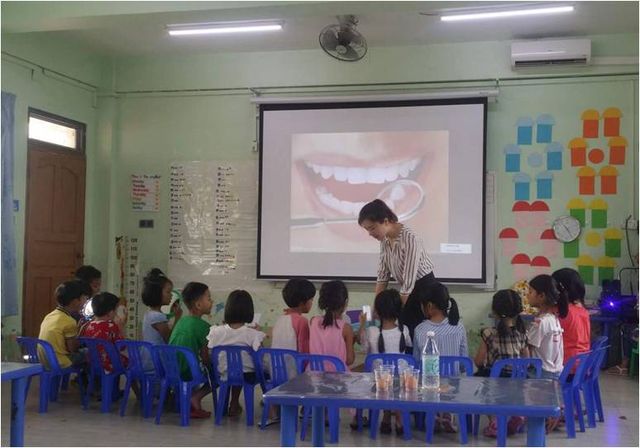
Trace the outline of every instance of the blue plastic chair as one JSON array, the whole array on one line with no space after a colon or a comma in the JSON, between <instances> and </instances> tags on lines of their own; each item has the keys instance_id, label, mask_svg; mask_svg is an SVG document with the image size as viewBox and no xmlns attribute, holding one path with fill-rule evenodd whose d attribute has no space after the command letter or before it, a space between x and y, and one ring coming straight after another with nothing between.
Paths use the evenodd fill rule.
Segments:
<instances>
[{"instance_id":1,"label":"blue plastic chair","mask_svg":"<svg viewBox=\"0 0 640 448\"><path fill-rule=\"evenodd\" d=\"M591 350L593 351L603 347L607 344L608 340L608 336L601 336L596 339L597 340L592 341L591 346Z\"/></svg>"},{"instance_id":2,"label":"blue plastic chair","mask_svg":"<svg viewBox=\"0 0 640 448\"><path fill-rule=\"evenodd\" d=\"M529 370L532 366L535 370L535 378L541 378L542 374L542 360L535 358L510 358L508 359L502 359L495 362L491 369L490 377L501 377L504 372L509 372L506 368L510 368L510 377L525 379L529 377ZM497 418L497 426L498 430L497 439L497 446L506 446L507 428L507 416L499 415ZM477 413L474 417L473 430L474 436L478 436L479 424L480 417Z\"/></svg>"},{"instance_id":3,"label":"blue plastic chair","mask_svg":"<svg viewBox=\"0 0 640 448\"><path fill-rule=\"evenodd\" d=\"M582 383L582 389L585 396L585 400L588 422L589 427L596 427L596 413L600 422L604 422L604 415L599 384L599 377L601 369L606 357L608 349L608 345L602 345L597 349L592 351L590 361L584 375L584 379Z\"/></svg>"},{"instance_id":4,"label":"blue plastic chair","mask_svg":"<svg viewBox=\"0 0 640 448\"><path fill-rule=\"evenodd\" d=\"M65 384L65 380L72 372L80 375L82 371L82 367L72 366L65 368L61 368L54 350L51 344L47 341L32 337L16 337L17 342L21 347L24 353L23 359L28 363L39 363L43 365L44 370L40 374L39 409L39 413L46 413L48 410L48 401L57 401L60 384ZM83 381L79 380L78 383L80 387L81 395L81 400L84 406L84 386ZM27 396L31 380L29 376L25 396Z\"/></svg>"},{"instance_id":5,"label":"blue plastic chair","mask_svg":"<svg viewBox=\"0 0 640 448\"><path fill-rule=\"evenodd\" d=\"M245 401L246 413L246 422L247 426L252 426L254 422L254 389L256 385L260 383L260 372L256 368L255 353L252 348L245 346L221 345L213 348L211 352L212 374L215 380L215 384L219 386L217 405L215 416L215 425L221 425L223 415L228 403L231 387L242 387ZM244 375L243 358L249 357L253 363L256 374L256 381L252 382L246 381ZM220 354L226 354L226 378L221 374L220 367Z\"/></svg>"},{"instance_id":6,"label":"blue plastic chair","mask_svg":"<svg viewBox=\"0 0 640 448\"><path fill-rule=\"evenodd\" d=\"M256 370L260 373L258 378L260 379L262 389L264 393L286 382L290 379L290 373L296 374L296 357L298 352L293 350L269 348L260 348L255 354ZM260 428L266 429L266 423L269 407L269 400L265 396ZM294 371L290 372L292 366Z\"/></svg>"},{"instance_id":7,"label":"blue plastic chair","mask_svg":"<svg viewBox=\"0 0 640 448\"><path fill-rule=\"evenodd\" d=\"M578 417L580 431L585 432L584 419L581 402L580 393L584 383L585 374L593 361L593 356L591 356L591 352L587 352L571 357L565 365L559 379L562 390L565 411L565 421L568 438L576 438L574 411ZM575 367L575 372L573 378L569 381L569 376ZM585 393L585 402L588 401Z\"/></svg>"},{"instance_id":8,"label":"blue plastic chair","mask_svg":"<svg viewBox=\"0 0 640 448\"><path fill-rule=\"evenodd\" d=\"M125 373L124 368L121 362L120 355L114 344L109 341L101 339L85 337L79 337L78 340L87 347L89 360L89 378L84 407L87 410L89 398L93 390L95 377L100 377L101 385L101 412L106 413L110 412L113 399L118 397L119 393L119 380L121 375ZM104 352L111 363L112 369L109 373L105 371L102 364L102 354Z\"/></svg>"},{"instance_id":9,"label":"blue plastic chair","mask_svg":"<svg viewBox=\"0 0 640 448\"><path fill-rule=\"evenodd\" d=\"M473 374L473 363L470 358L462 356L440 356L439 361L440 377L453 377L460 376L462 369L468 377ZM467 414L458 414L459 424L460 444L468 444L468 439ZM435 427L435 414L427 412L425 416L426 438L427 443L432 443L433 435Z\"/></svg>"},{"instance_id":10,"label":"blue plastic chair","mask_svg":"<svg viewBox=\"0 0 640 448\"><path fill-rule=\"evenodd\" d=\"M152 350L156 358L160 370L158 373L160 377L160 395L156 413L155 423L159 424L164 405L168 392L169 388L173 388L178 401L180 416L180 422L181 426L189 426L190 420L192 390L199 385L204 383L208 384L208 379L201 370L197 357L190 348L170 345L153 345ZM180 358L188 364L191 379L183 379L181 375Z\"/></svg>"},{"instance_id":11,"label":"blue plastic chair","mask_svg":"<svg viewBox=\"0 0 640 448\"><path fill-rule=\"evenodd\" d=\"M374 364L378 362L384 365L394 365L394 375L399 375L399 362L402 361L409 366L415 368L416 364L415 358L411 355L405 354L383 353L377 354L368 354L365 359L364 368L365 373L373 371ZM373 410L369 409L370 434L370 438L375 439L378 430L379 410ZM406 440L412 440L410 416L410 412L403 412L402 415L404 432L402 437ZM362 431L363 422L362 413L362 409L357 409L356 413L358 425L358 431Z\"/></svg>"},{"instance_id":12,"label":"blue plastic chair","mask_svg":"<svg viewBox=\"0 0 640 448\"><path fill-rule=\"evenodd\" d=\"M298 354L296 357L296 363L299 375L306 370L311 371L326 371L326 367L331 366L337 372L346 372L346 367L342 360L334 356L314 354ZM338 443L339 435L339 408L335 407L328 407L330 438L330 443ZM300 433L300 439L304 440L306 436L306 432L311 412L311 410L308 406L303 408L303 416L302 425Z\"/></svg>"},{"instance_id":13,"label":"blue plastic chair","mask_svg":"<svg viewBox=\"0 0 640 448\"><path fill-rule=\"evenodd\" d=\"M160 383L160 377L157 373L159 369L157 365L157 360L152 349L153 345L149 342L129 340L118 340L115 344L119 350L126 349L128 357L128 364L125 369L124 374L126 379L120 409L120 416L125 416L128 399L133 382L137 381L140 387L140 397L138 397L142 408L142 413L144 418L148 418L151 414L153 399L153 385ZM153 370L145 370L145 359L150 359L153 366Z\"/></svg>"}]
</instances>

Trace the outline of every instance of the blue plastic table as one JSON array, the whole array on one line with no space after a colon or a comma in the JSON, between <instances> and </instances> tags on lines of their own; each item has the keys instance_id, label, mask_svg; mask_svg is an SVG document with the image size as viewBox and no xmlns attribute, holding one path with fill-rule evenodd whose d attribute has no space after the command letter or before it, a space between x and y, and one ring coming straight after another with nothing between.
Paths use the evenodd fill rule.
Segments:
<instances>
[{"instance_id":1,"label":"blue plastic table","mask_svg":"<svg viewBox=\"0 0 640 448\"><path fill-rule=\"evenodd\" d=\"M40 374L44 368L39 364L30 364L10 362L1 362L1 381L12 380L12 386L11 423L10 442L11 446L24 446L24 418L27 380L30 376Z\"/></svg>"},{"instance_id":2,"label":"blue plastic table","mask_svg":"<svg viewBox=\"0 0 640 448\"><path fill-rule=\"evenodd\" d=\"M551 380L467 377L442 379L441 392L424 393L420 391L408 394L396 388L392 391L384 394L376 393L372 373L307 372L264 394L270 405L282 405L281 446L295 446L296 437L295 426L298 405L312 406L312 437L314 446L324 446L324 406L330 406L396 410L465 413L469 414L518 415L527 417L527 446L545 446L545 417L560 415L561 395L558 382Z\"/></svg>"}]
</instances>

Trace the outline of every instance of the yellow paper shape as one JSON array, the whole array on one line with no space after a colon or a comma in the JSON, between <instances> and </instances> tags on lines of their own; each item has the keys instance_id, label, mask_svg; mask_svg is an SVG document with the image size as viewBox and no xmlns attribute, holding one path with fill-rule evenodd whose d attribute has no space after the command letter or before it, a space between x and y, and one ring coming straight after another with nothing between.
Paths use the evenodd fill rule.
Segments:
<instances>
[{"instance_id":1,"label":"yellow paper shape","mask_svg":"<svg viewBox=\"0 0 640 448\"><path fill-rule=\"evenodd\" d=\"M591 231L586 234L585 240L587 245L593 247L597 247L601 242L601 237L599 233L597 232Z\"/></svg>"}]
</instances>

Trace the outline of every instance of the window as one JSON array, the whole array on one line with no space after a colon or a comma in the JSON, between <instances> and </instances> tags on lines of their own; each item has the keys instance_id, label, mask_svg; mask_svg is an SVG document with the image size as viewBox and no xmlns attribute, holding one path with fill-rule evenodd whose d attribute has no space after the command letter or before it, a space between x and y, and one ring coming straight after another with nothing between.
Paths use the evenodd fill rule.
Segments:
<instances>
[{"instance_id":1,"label":"window","mask_svg":"<svg viewBox=\"0 0 640 448\"><path fill-rule=\"evenodd\" d=\"M46 113L30 109L29 114L29 119L28 138L45 142L58 146L81 151L84 149L84 133L85 125L80 123L69 120Z\"/></svg>"}]
</instances>

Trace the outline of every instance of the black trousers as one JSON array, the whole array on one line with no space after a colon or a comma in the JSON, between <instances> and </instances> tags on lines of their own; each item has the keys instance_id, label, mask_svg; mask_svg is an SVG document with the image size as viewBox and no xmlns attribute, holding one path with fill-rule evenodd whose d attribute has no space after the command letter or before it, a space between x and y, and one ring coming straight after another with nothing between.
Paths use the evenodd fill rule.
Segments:
<instances>
[{"instance_id":1,"label":"black trousers","mask_svg":"<svg viewBox=\"0 0 640 448\"><path fill-rule=\"evenodd\" d=\"M409 296L401 312L400 320L402 324L408 327L411 339L413 342L415 329L425 318L422 309L421 302L421 298L428 287L437 282L433 273L430 273L416 281L413 290Z\"/></svg>"}]
</instances>

